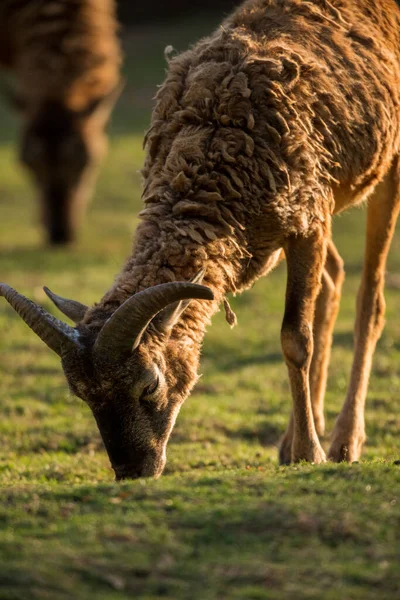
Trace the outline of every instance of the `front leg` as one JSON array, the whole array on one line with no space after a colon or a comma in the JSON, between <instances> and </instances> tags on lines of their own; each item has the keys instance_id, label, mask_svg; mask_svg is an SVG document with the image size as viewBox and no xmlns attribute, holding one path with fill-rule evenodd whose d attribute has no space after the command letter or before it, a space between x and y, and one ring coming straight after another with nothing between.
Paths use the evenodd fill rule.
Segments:
<instances>
[{"instance_id":1,"label":"front leg","mask_svg":"<svg viewBox=\"0 0 400 600\"><path fill-rule=\"evenodd\" d=\"M310 367L313 351L313 323L316 301L320 288L325 259L328 236L322 229L309 237L294 237L289 240L285 248L287 263L287 285L285 311L281 334L282 349L288 369L293 403L292 419L289 429L291 429L289 438L285 436L280 454L281 463L296 462L303 460L316 463L325 462L325 455L320 445L315 427L310 394L310 383L309 379Z\"/></svg>"}]
</instances>

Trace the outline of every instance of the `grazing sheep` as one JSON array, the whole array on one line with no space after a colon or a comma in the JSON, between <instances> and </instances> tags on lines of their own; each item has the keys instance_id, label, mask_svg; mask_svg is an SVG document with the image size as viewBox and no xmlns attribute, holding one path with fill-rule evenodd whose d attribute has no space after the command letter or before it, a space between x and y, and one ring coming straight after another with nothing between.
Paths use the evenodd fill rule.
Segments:
<instances>
[{"instance_id":1,"label":"grazing sheep","mask_svg":"<svg viewBox=\"0 0 400 600\"><path fill-rule=\"evenodd\" d=\"M23 121L20 152L21 160L31 173L41 195L42 217L50 243L63 244L72 240L96 178L98 165L106 150L107 143L104 128L120 90L119 74L121 54L116 32L117 28L114 0L2 0L0 8L0 66L9 69L17 83L11 99L21 114Z\"/></svg>"},{"instance_id":2,"label":"grazing sheep","mask_svg":"<svg viewBox=\"0 0 400 600\"><path fill-rule=\"evenodd\" d=\"M180 407L195 383L204 328L228 292L240 292L277 265L283 249L287 262L287 292L281 339L293 397L293 413L280 452L281 463L304 460L320 463L326 460L317 435L324 433L323 401L333 326L338 308L344 267L331 239L331 215L369 198L365 264L357 305L354 364L347 398L334 430L329 456L333 461L358 460L364 440L364 405L373 352L383 326L385 263L399 208L400 11L393 0L249 0L233 13L213 35L170 62L167 78L160 90L146 142L145 203L130 259L100 303L91 309L47 292L56 305L78 324L75 328L65 325L4 284L0 292L42 340L60 356L71 390L91 406L117 478L160 475L165 463L166 445Z\"/></svg>"}]
</instances>

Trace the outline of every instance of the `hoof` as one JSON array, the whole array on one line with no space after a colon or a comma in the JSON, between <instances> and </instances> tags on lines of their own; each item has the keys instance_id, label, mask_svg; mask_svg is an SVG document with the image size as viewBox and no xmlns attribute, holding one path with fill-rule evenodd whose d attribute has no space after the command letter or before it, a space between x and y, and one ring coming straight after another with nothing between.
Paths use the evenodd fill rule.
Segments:
<instances>
[{"instance_id":1,"label":"hoof","mask_svg":"<svg viewBox=\"0 0 400 600\"><path fill-rule=\"evenodd\" d=\"M320 464L326 462L326 456L324 451L317 440L305 444L290 440L285 436L282 441L279 454L279 460L281 465L287 465L304 461L315 464Z\"/></svg>"},{"instance_id":2,"label":"hoof","mask_svg":"<svg viewBox=\"0 0 400 600\"><path fill-rule=\"evenodd\" d=\"M331 461L339 463L340 462L347 462L351 463L359 460L361 455L364 442L364 439L355 440L354 438L344 438L338 438L333 441L329 450L328 456Z\"/></svg>"},{"instance_id":3,"label":"hoof","mask_svg":"<svg viewBox=\"0 0 400 600\"><path fill-rule=\"evenodd\" d=\"M334 462L350 462L358 461L361 455L364 443L366 438L365 433L364 426L360 427L355 430L350 431L344 428L336 426L332 435L332 440L328 455L329 459Z\"/></svg>"},{"instance_id":4,"label":"hoof","mask_svg":"<svg viewBox=\"0 0 400 600\"><path fill-rule=\"evenodd\" d=\"M297 462L306 461L310 463L319 464L326 462L326 457L325 453L320 444L318 438L310 440L294 440L292 447L292 462L296 463Z\"/></svg>"}]
</instances>

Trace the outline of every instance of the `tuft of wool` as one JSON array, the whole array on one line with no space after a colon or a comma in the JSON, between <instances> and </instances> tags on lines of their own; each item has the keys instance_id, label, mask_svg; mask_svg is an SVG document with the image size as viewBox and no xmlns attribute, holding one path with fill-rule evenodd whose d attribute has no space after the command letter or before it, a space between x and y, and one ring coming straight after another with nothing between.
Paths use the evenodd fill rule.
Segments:
<instances>
[{"instance_id":1,"label":"tuft of wool","mask_svg":"<svg viewBox=\"0 0 400 600\"><path fill-rule=\"evenodd\" d=\"M223 301L225 313L225 317L227 322L230 326L232 328L237 325L237 317L233 310L232 310L230 305L227 299L225 298L224 297Z\"/></svg>"}]
</instances>

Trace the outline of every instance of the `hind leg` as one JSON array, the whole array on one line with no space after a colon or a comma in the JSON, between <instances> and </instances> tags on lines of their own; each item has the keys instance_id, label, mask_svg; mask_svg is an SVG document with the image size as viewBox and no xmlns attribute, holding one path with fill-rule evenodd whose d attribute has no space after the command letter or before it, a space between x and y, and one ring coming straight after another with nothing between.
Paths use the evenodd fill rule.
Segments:
<instances>
[{"instance_id":1,"label":"hind leg","mask_svg":"<svg viewBox=\"0 0 400 600\"><path fill-rule=\"evenodd\" d=\"M350 383L346 399L333 431L329 457L336 462L343 461L353 462L359 459L365 439L364 409L373 354L384 325L385 302L384 297L384 279L387 255L390 247L400 206L399 179L399 164L396 158L396 163L391 169L382 183L378 185L368 204L366 245L362 280L357 299L357 313L354 338L355 350Z\"/></svg>"},{"instance_id":2,"label":"hind leg","mask_svg":"<svg viewBox=\"0 0 400 600\"><path fill-rule=\"evenodd\" d=\"M324 400L334 327L338 313L344 274L343 262L333 242L329 242L321 289L317 301L314 319L314 349L310 372L310 381L311 397L315 426L318 434L323 436L325 427L324 412Z\"/></svg>"}]
</instances>

